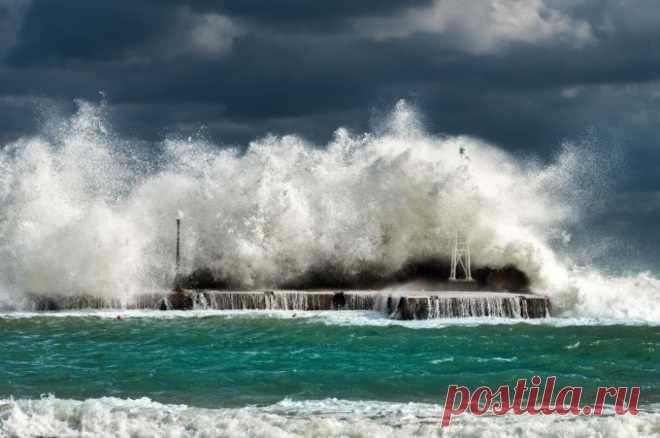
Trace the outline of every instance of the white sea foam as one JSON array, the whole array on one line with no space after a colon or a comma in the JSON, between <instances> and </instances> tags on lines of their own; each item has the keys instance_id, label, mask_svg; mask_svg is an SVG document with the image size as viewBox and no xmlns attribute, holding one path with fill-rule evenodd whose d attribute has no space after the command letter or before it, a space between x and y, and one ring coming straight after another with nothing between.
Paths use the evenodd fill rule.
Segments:
<instances>
[{"instance_id":1,"label":"white sea foam","mask_svg":"<svg viewBox=\"0 0 660 438\"><path fill-rule=\"evenodd\" d=\"M100 294L128 300L145 289L172 285L175 218L182 217L183 271L208 266L221 277L247 287L274 286L294 280L314 268L330 265L349 275L369 271L382 275L394 273L411 260L448 257L451 234L458 223L470 229L474 263L498 265L513 263L531 275L534 289L551 297L556 315L578 318L615 318L660 322L660 281L648 274L616 278L575 269L565 255L553 251L554 242L567 242L567 227L581 219L582 207L598 197L604 169L610 164L585 146L566 144L554 161L546 165L515 158L497 147L474 138L433 136L425 132L412 108L402 100L377 132L357 136L339 128L333 141L321 148L296 136L268 137L252 142L245 152L215 146L203 140L165 140L163 155L148 161L135 156L139 152L104 128L103 107L83 103L73 118L46 135L23 139L0 149L0 294L0 302L20 303L24 292L43 294Z\"/></svg>"},{"instance_id":2,"label":"white sea foam","mask_svg":"<svg viewBox=\"0 0 660 438\"><path fill-rule=\"evenodd\" d=\"M145 398L134 400L111 398L90 399L85 401L65 400L49 397L37 400L0 400L0 434L11 436L159 437L293 437L297 436L356 437L396 437L437 436L460 437L584 437L589 436L630 438L656 436L660 433L660 415L657 411L643 412L636 416L578 417L549 416L545 417L516 416L492 417L477 417L466 415L455 417L448 429L440 429L441 409L439 405L412 403L394 403L329 399L316 401L296 401L288 400L266 407L247 407L231 409L206 409L177 405L164 405Z\"/></svg>"},{"instance_id":3,"label":"white sea foam","mask_svg":"<svg viewBox=\"0 0 660 438\"><path fill-rule=\"evenodd\" d=\"M643 320L604 318L562 318L518 319L487 317L413 320L397 320L388 318L385 314L375 311L301 311L279 310L195 310L177 311L108 309L90 310L56 311L46 312L18 311L0 312L0 319L59 318L77 318L122 319L173 319L188 318L192 319L207 318L266 318L301 321L312 324L320 323L331 326L371 326L376 327L397 326L413 329L435 329L456 326L474 327L486 325L508 325L512 324L535 325L545 325L555 327L628 325L647 326L660 326L658 322Z\"/></svg>"}]
</instances>

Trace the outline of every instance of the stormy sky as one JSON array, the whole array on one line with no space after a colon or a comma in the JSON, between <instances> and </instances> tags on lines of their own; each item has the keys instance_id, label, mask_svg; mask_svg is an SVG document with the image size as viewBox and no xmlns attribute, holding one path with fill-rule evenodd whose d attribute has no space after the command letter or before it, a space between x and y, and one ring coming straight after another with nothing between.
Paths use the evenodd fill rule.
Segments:
<instances>
[{"instance_id":1,"label":"stormy sky","mask_svg":"<svg viewBox=\"0 0 660 438\"><path fill-rule=\"evenodd\" d=\"M156 142L173 133L185 135L201 131L218 144L242 145L264 134L298 133L322 146L340 125L361 133L401 97L413 103L423 115L426 128L432 133L469 134L486 139L513 153L547 159L556 154L563 141L591 141L604 154L617 154L619 163L600 209L586 219L585 241L608 247L608 262L616 266L616 256L628 258L638 267L660 272L660 2L653 0L351 0L314 1L304 0L209 0L191 1L157 0L0 0L0 145L38 132L43 108L73 111L75 98L97 101L102 90L106 96L111 127L124 137Z\"/></svg>"}]
</instances>

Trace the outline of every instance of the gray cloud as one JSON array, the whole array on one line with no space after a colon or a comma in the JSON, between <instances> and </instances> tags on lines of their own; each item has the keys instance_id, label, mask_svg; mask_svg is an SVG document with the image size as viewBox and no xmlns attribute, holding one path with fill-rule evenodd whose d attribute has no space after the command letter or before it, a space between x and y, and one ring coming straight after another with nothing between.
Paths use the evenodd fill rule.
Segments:
<instances>
[{"instance_id":1,"label":"gray cloud","mask_svg":"<svg viewBox=\"0 0 660 438\"><path fill-rule=\"evenodd\" d=\"M572 46L581 47L592 41L592 33L590 24L584 20L572 17L560 9L540 0L519 1L515 0L494 0L487 2L466 2L459 0L435 0L432 4L410 9L401 15L384 17L380 16L361 17L354 21L355 30L359 33L378 40L386 40L394 38L404 38L417 33L429 33L437 36L440 44L450 47L474 53L493 53L498 51L512 43L534 44L539 42L556 41Z\"/></svg>"}]
</instances>

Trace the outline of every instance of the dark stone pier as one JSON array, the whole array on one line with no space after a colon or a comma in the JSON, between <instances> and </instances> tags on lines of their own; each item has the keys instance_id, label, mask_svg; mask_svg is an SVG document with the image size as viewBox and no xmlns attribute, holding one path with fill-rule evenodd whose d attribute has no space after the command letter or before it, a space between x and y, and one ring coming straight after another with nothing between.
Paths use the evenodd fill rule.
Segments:
<instances>
[{"instance_id":1,"label":"dark stone pier","mask_svg":"<svg viewBox=\"0 0 660 438\"><path fill-rule=\"evenodd\" d=\"M180 310L199 309L242 310L297 310L301 311L373 310L380 311L392 318L405 320L439 318L492 317L515 318L542 318L550 316L550 303L547 297L531 294L520 294L504 292L474 291L397 291L375 290L371 291L359 290L335 291L331 290L315 291L284 290L248 291L180 290L172 293L162 300L159 308Z\"/></svg>"},{"instance_id":2,"label":"dark stone pier","mask_svg":"<svg viewBox=\"0 0 660 438\"><path fill-rule=\"evenodd\" d=\"M33 296L28 306L31 310L46 311L93 309L105 309L201 310L205 309L228 310L340 311L345 310L378 311L391 318L404 320L442 318L489 317L516 318L542 318L550 316L550 303L547 297L533 294L487 291L446 290L426 291L392 290L260 290L242 291L178 289L172 292L143 294L124 304L117 299L109 299L85 295L52 297Z\"/></svg>"}]
</instances>

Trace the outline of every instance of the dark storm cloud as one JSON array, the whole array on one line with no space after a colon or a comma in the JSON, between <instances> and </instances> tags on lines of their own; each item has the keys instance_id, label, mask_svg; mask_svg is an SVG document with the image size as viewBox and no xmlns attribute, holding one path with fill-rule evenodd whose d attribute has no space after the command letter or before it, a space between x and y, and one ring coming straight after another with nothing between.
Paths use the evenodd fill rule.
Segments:
<instances>
[{"instance_id":1,"label":"dark storm cloud","mask_svg":"<svg viewBox=\"0 0 660 438\"><path fill-rule=\"evenodd\" d=\"M339 28L346 25L346 20L361 16L378 15L390 15L398 13L412 7L429 5L433 0L412 0L408 1L392 0L366 0L362 1L348 0L338 0L330 2L312 2L305 0L283 0L275 2L264 2L260 0L204 0L182 2L195 11L205 13L212 12L226 14L283 30L299 30L303 29L320 31ZM179 5L183 3L175 0L168 3Z\"/></svg>"},{"instance_id":2,"label":"dark storm cloud","mask_svg":"<svg viewBox=\"0 0 660 438\"><path fill-rule=\"evenodd\" d=\"M74 98L98 100L100 89L108 95L110 123L120 135L154 141L173 134L186 135L200 131L220 143L243 144L267 133L299 133L322 145L339 125L361 132L369 128L370 119L389 108L398 98L406 98L420 108L430 132L475 135L497 143L515 153L546 158L555 155L565 140L578 141L590 132L604 152L616 147L628 168L619 174L610 201L612 233L621 233L619 224L627 222L641 245L660 239L658 196L660 189L660 51L655 47L660 37L660 3L647 1L589 0L502 1L497 13L489 4L454 0L393 1L387 0L312 2L301 0L163 1L5 0L0 6L0 139L4 142L39 129L32 102L69 109ZM608 219L601 215L597 222L607 229ZM658 249L649 249L659 263ZM620 205L629 197L630 207Z\"/></svg>"},{"instance_id":3,"label":"dark storm cloud","mask_svg":"<svg viewBox=\"0 0 660 438\"><path fill-rule=\"evenodd\" d=\"M111 61L122 56L136 44L141 44L153 37L164 26L168 26L171 14L154 7L139 7L133 2L122 0L107 2L68 1L62 2L43 0L34 0L23 17L17 44L7 59L10 64L59 64L74 60L79 60L85 63L101 61Z\"/></svg>"},{"instance_id":4,"label":"dark storm cloud","mask_svg":"<svg viewBox=\"0 0 660 438\"><path fill-rule=\"evenodd\" d=\"M618 2L582 2L578 8L567 2L552 2L569 18L569 25L587 24L592 40L577 46L553 36L535 41L516 41L485 53L473 53L455 41L465 36L451 30L435 33L420 24L420 31L389 39L370 38L350 23L365 17L384 17L393 21L429 6L432 2L324 2L320 4L293 0L263 3L254 1L142 2L119 1L103 2L35 0L15 3L9 16L21 21L4 27L14 29L17 35L0 72L5 95L45 97L64 100L76 97L94 99L102 89L117 108L131 108L133 135L155 138L172 124L172 116L214 126L240 125L236 140L244 141L263 132L263 125L278 130L276 121L319 117L312 139L328 138L343 113L368 115L372 107L388 106L399 97L411 98L424 111L430 130L473 133L516 148L553 149L563 138L595 125L603 117L595 88L608 84L650 83L659 77L660 57L652 46L658 35L658 6L646 4L624 11ZM207 26L212 38L215 25L220 36L224 25L234 26L224 46L204 54L194 49L192 30L210 16L225 19ZM620 103L640 96L624 93L617 98ZM300 31L300 23L327 23ZM145 108L145 121L140 121L139 108ZM26 5L22 14L17 13L19 3ZM497 40L497 31L485 36ZM559 29L573 37L568 27ZM199 106L205 111L185 111ZM326 32L328 26L337 28L336 32Z\"/></svg>"}]
</instances>

